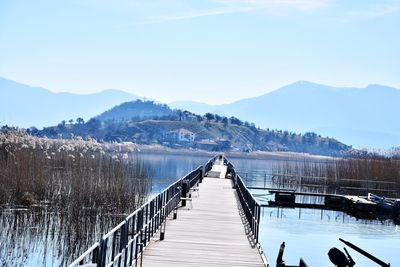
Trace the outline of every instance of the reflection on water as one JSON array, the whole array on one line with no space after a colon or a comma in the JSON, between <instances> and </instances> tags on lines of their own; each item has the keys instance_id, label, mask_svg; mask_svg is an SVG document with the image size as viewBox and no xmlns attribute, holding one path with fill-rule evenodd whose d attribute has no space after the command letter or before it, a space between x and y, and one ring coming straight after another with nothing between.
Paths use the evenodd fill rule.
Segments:
<instances>
[{"instance_id":1,"label":"reflection on water","mask_svg":"<svg viewBox=\"0 0 400 267\"><path fill-rule=\"evenodd\" d=\"M71 211L71 213L54 212L43 208L34 209L6 210L0 213L1 230L0 235L1 244L0 249L0 266L54 266L65 265L78 255L84 251L96 241L100 239L101 234L121 221L122 216L107 214L95 211Z\"/></svg>"},{"instance_id":2,"label":"reflection on water","mask_svg":"<svg viewBox=\"0 0 400 267\"><path fill-rule=\"evenodd\" d=\"M260 232L260 241L270 262L274 264L281 242L286 241L284 258L288 264L297 264L300 257L305 258L309 265L315 267L332 266L326 254L333 245L341 249L344 245L338 241L339 237L354 243L394 266L400 266L400 257L395 257L396 250L400 245L400 228L387 221L380 222L376 221L358 220L341 212L300 209L289 209L263 208ZM71 211L67 213L59 213L41 208L39 209L4 211L0 213L0 266L64 266L95 242L99 240L102 235L120 222L127 214L115 215L91 211ZM168 185L198 166L206 163L210 157L204 156L184 156L149 154L140 154L152 177L152 194L159 192ZM278 161L265 160L231 159L238 171L248 173L256 171L260 173L271 171L273 167ZM375 266L355 252L349 250L358 266ZM261 176L251 183L255 186L264 186L264 178ZM271 197L258 189L257 193L266 201Z\"/></svg>"}]
</instances>

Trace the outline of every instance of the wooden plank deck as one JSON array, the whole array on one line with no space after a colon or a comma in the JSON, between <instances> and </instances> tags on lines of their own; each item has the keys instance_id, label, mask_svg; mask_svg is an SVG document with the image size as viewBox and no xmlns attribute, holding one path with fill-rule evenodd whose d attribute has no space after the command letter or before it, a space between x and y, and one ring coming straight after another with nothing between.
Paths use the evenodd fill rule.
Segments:
<instances>
[{"instance_id":1,"label":"wooden plank deck","mask_svg":"<svg viewBox=\"0 0 400 267\"><path fill-rule=\"evenodd\" d=\"M224 178L226 177L227 167L228 166L224 165L222 160L216 160L208 174L208 177L220 178Z\"/></svg>"},{"instance_id":2,"label":"wooden plank deck","mask_svg":"<svg viewBox=\"0 0 400 267\"><path fill-rule=\"evenodd\" d=\"M161 242L157 235L145 249L143 254L143 266L220 266L265 266L259 253L252 240L244 223L245 219L239 208L236 192L232 187L232 181L229 179L217 179L222 176L222 172L218 178L212 178L206 177L200 185L199 197L195 192L192 199L193 209L184 208L180 208L178 212L178 217L176 220L168 219L165 234L165 239ZM222 171L224 176L226 172L221 166L216 168ZM186 206L190 207L189 202ZM210 174L215 172L210 171Z\"/></svg>"}]
</instances>

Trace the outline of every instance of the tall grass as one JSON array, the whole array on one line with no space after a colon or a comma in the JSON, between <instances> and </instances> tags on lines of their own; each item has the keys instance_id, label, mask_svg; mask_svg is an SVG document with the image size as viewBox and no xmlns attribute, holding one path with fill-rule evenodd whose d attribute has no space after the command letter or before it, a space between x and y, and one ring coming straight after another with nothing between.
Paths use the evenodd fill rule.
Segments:
<instances>
[{"instance_id":1,"label":"tall grass","mask_svg":"<svg viewBox=\"0 0 400 267\"><path fill-rule=\"evenodd\" d=\"M359 194L366 194L370 192L381 194L387 196L396 197L400 197L400 160L392 158L351 158L333 159L325 162L319 161L306 161L294 163L287 162L283 162L274 166L273 173L280 178L279 182L288 184L294 180L297 186L308 187L323 187L331 192L346 194L350 193Z\"/></svg>"},{"instance_id":2,"label":"tall grass","mask_svg":"<svg viewBox=\"0 0 400 267\"><path fill-rule=\"evenodd\" d=\"M99 208L116 211L123 211L130 207L134 207L148 196L150 181L146 174L146 170L139 160L128 160L127 154L120 153L120 147L115 147L115 153L106 152L112 149L110 145L106 146L92 140L85 141L81 139L65 140L56 140L34 137L21 132L12 131L0 133L0 205L11 207L21 205L33 205L44 204L56 207L60 210Z\"/></svg>"}]
</instances>

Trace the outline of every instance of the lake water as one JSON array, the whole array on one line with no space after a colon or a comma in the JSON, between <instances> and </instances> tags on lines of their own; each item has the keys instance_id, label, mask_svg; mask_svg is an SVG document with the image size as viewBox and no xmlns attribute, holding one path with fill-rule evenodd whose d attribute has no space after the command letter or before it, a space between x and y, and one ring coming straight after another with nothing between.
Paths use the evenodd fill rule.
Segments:
<instances>
[{"instance_id":1,"label":"lake water","mask_svg":"<svg viewBox=\"0 0 400 267\"><path fill-rule=\"evenodd\" d=\"M297 265L301 256L310 266L318 267L323 266L333 266L329 259L327 254L330 248L336 247L343 251L344 244L340 242L339 238L349 241L393 266L400 266L400 257L396 254L400 244L400 227L395 225L390 221L384 221L358 220L342 212L332 211L324 211L312 209L295 209L289 208L281 209L269 207L263 207L262 212L260 231L260 242L270 263L275 266L276 259L281 243L285 241L285 252L283 258L288 265ZM231 159L237 171L241 172L244 180L247 174L248 184L255 186L274 186L267 180L266 185L262 173L270 173L274 165L279 161L263 160ZM367 267L378 266L357 252L347 247L357 266ZM257 194L262 195L262 190L252 190ZM264 198L259 197L260 203L269 197ZM254 182L250 177L259 177Z\"/></svg>"},{"instance_id":2,"label":"lake water","mask_svg":"<svg viewBox=\"0 0 400 267\"><path fill-rule=\"evenodd\" d=\"M396 256L396 252L400 245L400 228L389 222L384 222L357 220L340 212L302 209L280 209L267 207L262 209L262 217L260 229L260 242L270 263L274 266L279 247L282 242L286 243L284 258L287 264L292 265L298 264L300 257L304 258L309 265L314 267L333 266L330 262L327 255L330 248L335 246L342 250L343 245L337 238L342 238L355 244L386 262L390 262L392 266L400 266L400 257ZM73 232L76 226L63 222L63 216L55 213L40 211L23 211L0 212L0 243L0 266L55 266L64 265L70 261L66 253L80 253L70 248L78 246L73 242L82 242L81 246L86 248L99 239L102 234L122 220L124 215L116 215L99 225L99 217L92 217L90 225L77 234ZM152 178L152 194L159 192L168 185L195 168L206 163L210 157L204 156L185 156L150 154L139 154L148 167ZM249 184L264 186L263 175L254 175L254 171L259 174L270 172L273 165L280 161L239 159L230 159L238 171L248 176ZM377 266L356 252L348 250L359 267ZM251 181L251 177L258 177L258 181ZM260 201L266 200L259 196Z\"/></svg>"}]
</instances>

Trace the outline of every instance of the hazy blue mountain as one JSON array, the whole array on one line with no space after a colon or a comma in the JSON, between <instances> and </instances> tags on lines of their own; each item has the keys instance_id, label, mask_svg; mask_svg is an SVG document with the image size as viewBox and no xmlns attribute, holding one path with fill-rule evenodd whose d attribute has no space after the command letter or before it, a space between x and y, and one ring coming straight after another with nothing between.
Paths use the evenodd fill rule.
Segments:
<instances>
[{"instance_id":1,"label":"hazy blue mountain","mask_svg":"<svg viewBox=\"0 0 400 267\"><path fill-rule=\"evenodd\" d=\"M364 88L343 88L327 86L304 81L299 81L261 96L238 101L231 104L212 106L207 107L203 104L197 104L181 102L171 104L171 106L186 109L190 111L203 113L205 109L212 110L219 110L222 115L238 117L255 123L260 126L275 129L285 129L300 132L314 131L322 135L331 136L345 143L360 147L376 147L387 148L400 145L400 125L399 121L400 113L400 90L380 85L371 85Z\"/></svg>"},{"instance_id":2,"label":"hazy blue mountain","mask_svg":"<svg viewBox=\"0 0 400 267\"><path fill-rule=\"evenodd\" d=\"M69 93L55 93L43 88L33 87L15 82L7 79L0 78L0 97L1 101L0 110L0 125L6 124L14 126L25 127L35 126L40 127L54 125L64 120L74 119L81 117L86 120L123 102L134 100L139 97L119 90L106 90L99 93L81 95Z\"/></svg>"}]
</instances>

